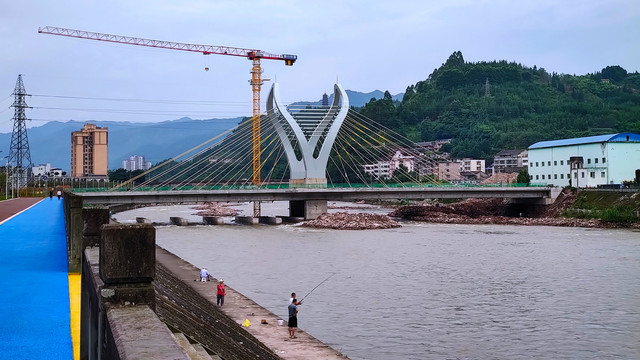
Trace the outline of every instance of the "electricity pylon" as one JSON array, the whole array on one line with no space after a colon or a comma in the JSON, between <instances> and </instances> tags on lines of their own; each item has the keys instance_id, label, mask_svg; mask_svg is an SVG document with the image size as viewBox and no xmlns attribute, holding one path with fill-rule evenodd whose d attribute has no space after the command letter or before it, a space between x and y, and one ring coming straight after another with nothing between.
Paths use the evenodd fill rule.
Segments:
<instances>
[{"instance_id":1,"label":"electricity pylon","mask_svg":"<svg viewBox=\"0 0 640 360\"><path fill-rule=\"evenodd\" d=\"M32 95L27 94L22 81L22 76L20 73L17 80L15 89L13 94L15 98L14 103L10 106L14 108L14 115L13 119L14 123L9 154L7 174L10 178L12 189L18 189L27 185L28 178L31 173L32 165L30 154L26 125L26 119L25 109L30 108L26 103L25 98Z\"/></svg>"}]
</instances>

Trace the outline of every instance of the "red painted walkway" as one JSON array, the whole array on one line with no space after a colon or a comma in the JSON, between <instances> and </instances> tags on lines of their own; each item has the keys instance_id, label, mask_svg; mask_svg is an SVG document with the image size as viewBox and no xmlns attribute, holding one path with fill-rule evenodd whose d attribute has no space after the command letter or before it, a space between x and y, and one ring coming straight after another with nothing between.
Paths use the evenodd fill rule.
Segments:
<instances>
[{"instance_id":1,"label":"red painted walkway","mask_svg":"<svg viewBox=\"0 0 640 360\"><path fill-rule=\"evenodd\" d=\"M0 201L0 223L1 223L15 215L20 212L39 202L43 198L16 198L7 200Z\"/></svg>"}]
</instances>

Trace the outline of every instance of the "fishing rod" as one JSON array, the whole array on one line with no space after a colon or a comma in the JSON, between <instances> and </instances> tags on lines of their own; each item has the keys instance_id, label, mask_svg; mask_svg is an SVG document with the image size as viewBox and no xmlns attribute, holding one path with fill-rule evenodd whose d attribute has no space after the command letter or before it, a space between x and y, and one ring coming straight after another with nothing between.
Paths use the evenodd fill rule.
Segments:
<instances>
[{"instance_id":1,"label":"fishing rod","mask_svg":"<svg viewBox=\"0 0 640 360\"><path fill-rule=\"evenodd\" d=\"M317 285L298 302L300 303L316 289L320 286L325 282L329 280L329 279L335 275L337 274L335 273L332 274Z\"/></svg>"}]
</instances>

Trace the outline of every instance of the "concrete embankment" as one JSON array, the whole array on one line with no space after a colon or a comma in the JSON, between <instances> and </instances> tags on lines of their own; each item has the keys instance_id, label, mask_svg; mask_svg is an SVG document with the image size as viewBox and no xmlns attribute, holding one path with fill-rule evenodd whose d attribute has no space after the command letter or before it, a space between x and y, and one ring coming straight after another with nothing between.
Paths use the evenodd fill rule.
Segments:
<instances>
[{"instance_id":1,"label":"concrete embankment","mask_svg":"<svg viewBox=\"0 0 640 360\"><path fill-rule=\"evenodd\" d=\"M279 317L233 289L227 286L224 306L220 307L216 306L216 282L206 282L194 281L198 277L199 269L165 250L158 247L156 251L156 277L154 284L157 293L156 300L156 313L168 325L188 335L214 353L225 359L245 359L250 358L271 359L346 359L344 355L333 349L307 333L298 329L296 339L289 339L286 320L282 326L278 325ZM246 319L251 324L247 327L242 326Z\"/></svg>"}]
</instances>

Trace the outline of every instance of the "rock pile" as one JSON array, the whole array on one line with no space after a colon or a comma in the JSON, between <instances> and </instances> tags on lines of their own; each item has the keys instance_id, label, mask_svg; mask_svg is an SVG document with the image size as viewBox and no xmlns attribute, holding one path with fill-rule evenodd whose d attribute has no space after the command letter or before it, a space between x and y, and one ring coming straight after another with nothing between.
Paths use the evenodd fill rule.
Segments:
<instances>
[{"instance_id":1,"label":"rock pile","mask_svg":"<svg viewBox=\"0 0 640 360\"><path fill-rule=\"evenodd\" d=\"M336 213L327 213L320 216L317 219L305 222L302 226L318 228L326 228L346 230L382 229L401 227L401 225L386 215L376 214L351 214L344 212L338 212Z\"/></svg>"},{"instance_id":2,"label":"rock pile","mask_svg":"<svg viewBox=\"0 0 640 360\"><path fill-rule=\"evenodd\" d=\"M229 208L227 206L217 202L211 202L198 206L194 207L195 210L200 210L193 215L204 216L235 216L239 213L237 210Z\"/></svg>"}]
</instances>

